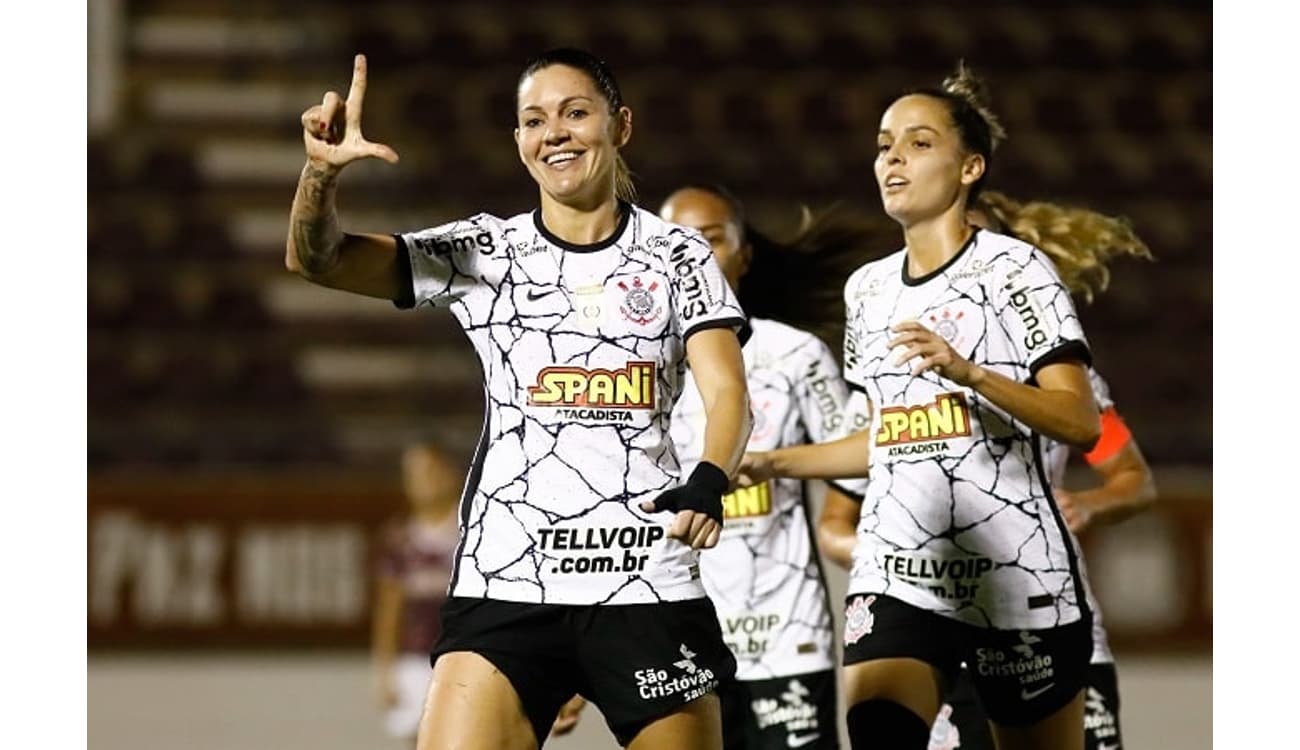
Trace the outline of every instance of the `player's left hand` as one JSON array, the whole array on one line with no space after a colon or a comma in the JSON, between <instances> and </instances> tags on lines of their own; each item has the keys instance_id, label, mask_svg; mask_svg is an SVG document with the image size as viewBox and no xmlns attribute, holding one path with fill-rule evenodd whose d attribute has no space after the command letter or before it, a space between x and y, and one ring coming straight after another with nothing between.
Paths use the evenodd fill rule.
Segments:
<instances>
[{"instance_id":1,"label":"player's left hand","mask_svg":"<svg viewBox=\"0 0 1300 750\"><path fill-rule=\"evenodd\" d=\"M675 517L667 533L669 537L690 545L694 549L713 548L719 540L723 522L722 495L728 490L729 478L721 469L706 461L701 461L685 483L661 493L655 500L641 503L641 509L649 513L667 510L675 511Z\"/></svg>"},{"instance_id":2,"label":"player's left hand","mask_svg":"<svg viewBox=\"0 0 1300 750\"><path fill-rule=\"evenodd\" d=\"M888 348L907 347L895 360L893 364L902 365L915 360L911 368L912 375L919 375L927 370L932 370L942 377L964 386L975 386L983 377L983 370L958 354L943 337L914 320L907 320L894 325L891 330L898 335L887 343Z\"/></svg>"}]
</instances>

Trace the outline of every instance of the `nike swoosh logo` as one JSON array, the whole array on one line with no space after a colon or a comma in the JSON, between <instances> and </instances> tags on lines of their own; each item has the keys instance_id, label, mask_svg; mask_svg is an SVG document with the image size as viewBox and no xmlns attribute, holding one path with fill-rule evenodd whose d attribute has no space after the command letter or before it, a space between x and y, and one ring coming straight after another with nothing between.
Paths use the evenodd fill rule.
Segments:
<instances>
[{"instance_id":1,"label":"nike swoosh logo","mask_svg":"<svg viewBox=\"0 0 1300 750\"><path fill-rule=\"evenodd\" d=\"M1022 700L1028 701L1033 699L1044 693L1054 687L1054 682L1033 691L1022 689L1021 694Z\"/></svg>"},{"instance_id":2,"label":"nike swoosh logo","mask_svg":"<svg viewBox=\"0 0 1300 750\"><path fill-rule=\"evenodd\" d=\"M816 740L820 737L820 732L802 736L791 733L787 735L787 743L789 747L796 748L804 746Z\"/></svg>"},{"instance_id":3,"label":"nike swoosh logo","mask_svg":"<svg viewBox=\"0 0 1300 750\"><path fill-rule=\"evenodd\" d=\"M530 290L526 292L526 297L528 301L534 301L555 293L556 289L551 289L538 292L539 291Z\"/></svg>"},{"instance_id":4,"label":"nike swoosh logo","mask_svg":"<svg viewBox=\"0 0 1300 750\"><path fill-rule=\"evenodd\" d=\"M1112 744L1098 743L1098 750L1120 750L1120 745L1116 744Z\"/></svg>"}]
</instances>

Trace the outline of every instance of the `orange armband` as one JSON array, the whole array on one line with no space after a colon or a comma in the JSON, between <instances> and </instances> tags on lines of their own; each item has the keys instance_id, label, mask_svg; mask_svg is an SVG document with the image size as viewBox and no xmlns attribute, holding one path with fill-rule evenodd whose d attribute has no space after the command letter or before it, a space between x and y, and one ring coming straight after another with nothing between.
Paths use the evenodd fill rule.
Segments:
<instances>
[{"instance_id":1,"label":"orange armband","mask_svg":"<svg viewBox=\"0 0 1300 750\"><path fill-rule=\"evenodd\" d=\"M1101 436L1092 450L1085 454L1085 460L1091 465L1099 464L1113 457L1131 441L1132 435L1127 426L1114 407L1109 407L1101 413Z\"/></svg>"}]
</instances>

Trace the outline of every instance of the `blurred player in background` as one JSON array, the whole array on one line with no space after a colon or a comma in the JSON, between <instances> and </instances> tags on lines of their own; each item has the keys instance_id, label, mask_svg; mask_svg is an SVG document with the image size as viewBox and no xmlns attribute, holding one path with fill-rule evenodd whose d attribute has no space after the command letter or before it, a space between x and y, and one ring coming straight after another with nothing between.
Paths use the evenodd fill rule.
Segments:
<instances>
[{"instance_id":1,"label":"blurred player in background","mask_svg":"<svg viewBox=\"0 0 1300 750\"><path fill-rule=\"evenodd\" d=\"M719 686L726 749L838 748L834 634L832 612L811 526L808 487L800 480L780 479L724 496L725 526L718 546L700 560L704 585L716 608L724 636L738 662L737 678ZM842 338L843 314L837 309L838 324L830 324L808 308L813 302L799 285L826 277L841 278L860 263L865 245L893 233L893 225L830 211L814 218L809 213L795 238L778 242L748 224L742 203L722 185L691 185L672 192L659 211L664 220L701 231L728 282L748 313L752 334L743 347L754 425L748 447L753 450L832 439L844 433L844 413L848 392L831 349L820 337L789 324L806 321L838 343ZM692 466L701 454L706 409L688 371L688 384L674 409L671 434L684 467ZM571 731L583 701L576 699L563 708L552 733ZM850 480L844 489L829 486L829 495L863 490ZM746 292L752 277L760 294Z\"/></svg>"},{"instance_id":2,"label":"blurred player in background","mask_svg":"<svg viewBox=\"0 0 1300 750\"><path fill-rule=\"evenodd\" d=\"M1088 210L1045 202L1021 203L999 193L986 192L970 215L972 223L1034 244L1051 257L1069 290L1089 302L1108 287L1109 275L1108 262L1122 255L1151 260L1151 252L1125 221ZM1101 485L1080 491L1063 488L1070 449L1059 442L1049 442L1044 449L1045 462L1056 499L1072 535L1082 535L1092 527L1116 523L1150 507L1157 497L1154 478L1137 443L1116 408L1106 383L1093 367L1090 372L1095 397L1101 413L1102 435L1096 446L1082 456L1101 480ZM1084 737L1086 750L1123 750L1117 671L1100 612L1081 558L1080 562L1093 619L1093 650L1087 678L1084 711ZM995 750L984 711L977 700L968 669L963 669L946 696L946 702L932 730L930 750ZM857 514L838 498L834 509L827 505L828 514ZM834 524L841 535L846 530L842 520Z\"/></svg>"},{"instance_id":3,"label":"blurred player in background","mask_svg":"<svg viewBox=\"0 0 1300 750\"><path fill-rule=\"evenodd\" d=\"M446 598L458 536L456 511L461 489L462 467L456 466L436 444L419 442L408 447L402 455L403 490L409 507L403 516L389 523L382 531L377 564L372 635L372 658L386 733L414 744L432 672L429 655L440 632L440 609Z\"/></svg>"}]
</instances>

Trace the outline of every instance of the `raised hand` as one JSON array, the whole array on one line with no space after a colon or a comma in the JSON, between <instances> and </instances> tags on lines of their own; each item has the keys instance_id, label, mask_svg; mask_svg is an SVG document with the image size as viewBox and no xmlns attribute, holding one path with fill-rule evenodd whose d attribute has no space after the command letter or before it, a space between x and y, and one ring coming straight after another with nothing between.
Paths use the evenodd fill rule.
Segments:
<instances>
[{"instance_id":1,"label":"raised hand","mask_svg":"<svg viewBox=\"0 0 1300 750\"><path fill-rule=\"evenodd\" d=\"M358 53L355 58L351 86L345 101L334 91L327 92L321 104L311 107L302 114L303 135L307 155L311 160L340 169L355 160L374 157L396 164L399 158L395 150L386 145L367 141L362 133L361 122L367 79L366 57Z\"/></svg>"}]
</instances>

